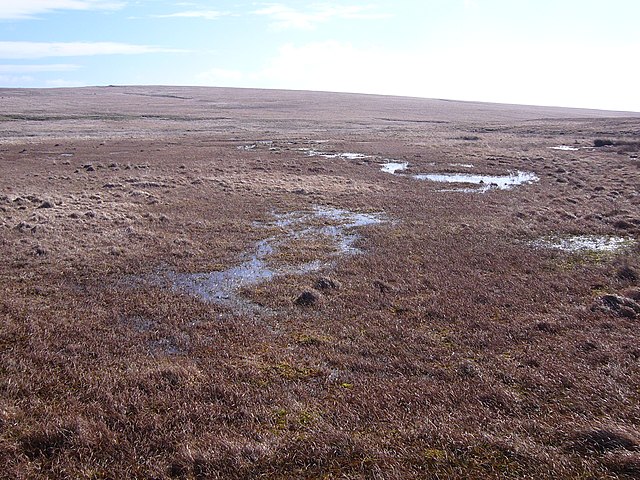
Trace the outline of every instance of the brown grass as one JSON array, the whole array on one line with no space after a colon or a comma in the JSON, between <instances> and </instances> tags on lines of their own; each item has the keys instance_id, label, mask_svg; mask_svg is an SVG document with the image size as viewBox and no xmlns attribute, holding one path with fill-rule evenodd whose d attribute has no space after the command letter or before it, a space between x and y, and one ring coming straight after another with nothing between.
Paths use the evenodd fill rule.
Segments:
<instances>
[{"instance_id":1,"label":"brown grass","mask_svg":"<svg viewBox=\"0 0 640 480\"><path fill-rule=\"evenodd\" d=\"M575 254L532 248L529 241L549 235L600 234L640 237L638 162L606 148L565 152L547 148L561 144L587 145L596 137L627 138L640 132L640 119L577 112L452 103L448 105L417 100L304 94L157 88L3 92L7 107L0 121L0 459L6 478L390 478L636 478L638 473L640 351L637 320L590 307L607 293L632 297L639 286L640 248L636 245L619 254ZM287 275L244 289L243 295L266 308L244 313L137 280L164 269L186 272L218 271L237 265L256 242L272 234L273 213L310 211L316 204L385 214L388 222L359 229L361 254L334 258L325 270L301 276ZM535 171L540 183L479 195L439 192L439 185L381 173L376 162L386 157L409 162L414 173L441 171L454 163L473 163L477 172ZM300 263L331 252L328 244L312 239L285 244L275 262ZM316 140L329 141L318 149L367 153L375 158L355 161L307 157L295 148ZM295 304L301 292L321 289L321 300L311 305ZM249 151L236 148L259 140L275 140ZM336 287L326 288L320 277L329 277Z\"/></svg>"}]
</instances>

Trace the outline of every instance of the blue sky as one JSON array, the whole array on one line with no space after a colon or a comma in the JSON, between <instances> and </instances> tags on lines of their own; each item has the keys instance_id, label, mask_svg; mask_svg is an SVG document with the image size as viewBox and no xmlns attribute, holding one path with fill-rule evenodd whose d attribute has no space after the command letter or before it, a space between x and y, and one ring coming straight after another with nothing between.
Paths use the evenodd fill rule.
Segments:
<instances>
[{"instance_id":1,"label":"blue sky","mask_svg":"<svg viewBox=\"0 0 640 480\"><path fill-rule=\"evenodd\" d=\"M0 0L0 87L43 87L122 84L163 84L325 90L542 105L552 105L640 111L640 27L640 0L390 0L245 2L228 0L171 2L157 0Z\"/></svg>"}]
</instances>

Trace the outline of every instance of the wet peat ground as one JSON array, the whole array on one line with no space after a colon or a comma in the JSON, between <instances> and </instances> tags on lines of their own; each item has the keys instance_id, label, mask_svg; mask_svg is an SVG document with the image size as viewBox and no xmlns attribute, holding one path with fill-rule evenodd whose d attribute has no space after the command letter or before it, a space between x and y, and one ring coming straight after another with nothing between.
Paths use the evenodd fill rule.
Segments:
<instances>
[{"instance_id":1,"label":"wet peat ground","mask_svg":"<svg viewBox=\"0 0 640 480\"><path fill-rule=\"evenodd\" d=\"M640 167L640 115L620 113L323 93L164 87L107 87L57 90L0 90L0 441L0 463L7 478L584 478L637 478L640 474ZM486 175L487 183L440 183L421 176L438 174ZM611 139L624 146L593 147L595 139ZM522 185L491 184L525 175Z\"/></svg>"}]
</instances>

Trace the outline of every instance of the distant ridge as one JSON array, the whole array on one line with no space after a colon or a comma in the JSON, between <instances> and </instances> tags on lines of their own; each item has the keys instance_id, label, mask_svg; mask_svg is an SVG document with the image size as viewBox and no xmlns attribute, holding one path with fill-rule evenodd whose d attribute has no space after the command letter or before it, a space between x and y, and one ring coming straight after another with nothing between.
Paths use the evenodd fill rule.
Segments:
<instances>
[{"instance_id":1,"label":"distant ridge","mask_svg":"<svg viewBox=\"0 0 640 480\"><path fill-rule=\"evenodd\" d=\"M534 106L365 94L320 92L315 91L176 86L108 86L41 89L0 88L4 114L20 114L36 111L57 115L86 113L88 108L94 111L127 115L185 115L197 118L210 115L212 111L232 113L231 117L247 118L259 111L262 118L294 118L311 120L329 115L333 120L371 120L379 122L396 122L401 121L425 123L526 121L540 119L550 119L639 118L640 113L619 111L545 106Z\"/></svg>"}]
</instances>

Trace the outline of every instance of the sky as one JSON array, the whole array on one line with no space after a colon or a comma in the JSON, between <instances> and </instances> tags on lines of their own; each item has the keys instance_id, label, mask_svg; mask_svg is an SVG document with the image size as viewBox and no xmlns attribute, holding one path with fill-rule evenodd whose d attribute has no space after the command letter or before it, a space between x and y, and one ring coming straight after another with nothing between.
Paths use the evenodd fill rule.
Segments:
<instances>
[{"instance_id":1,"label":"sky","mask_svg":"<svg viewBox=\"0 0 640 480\"><path fill-rule=\"evenodd\" d=\"M579 107L640 112L640 0L429 0L277 1L273 2L221 0L214 1L114 0L0 0L0 87L61 87L99 85L185 85L335 91L522 104Z\"/></svg>"}]
</instances>

